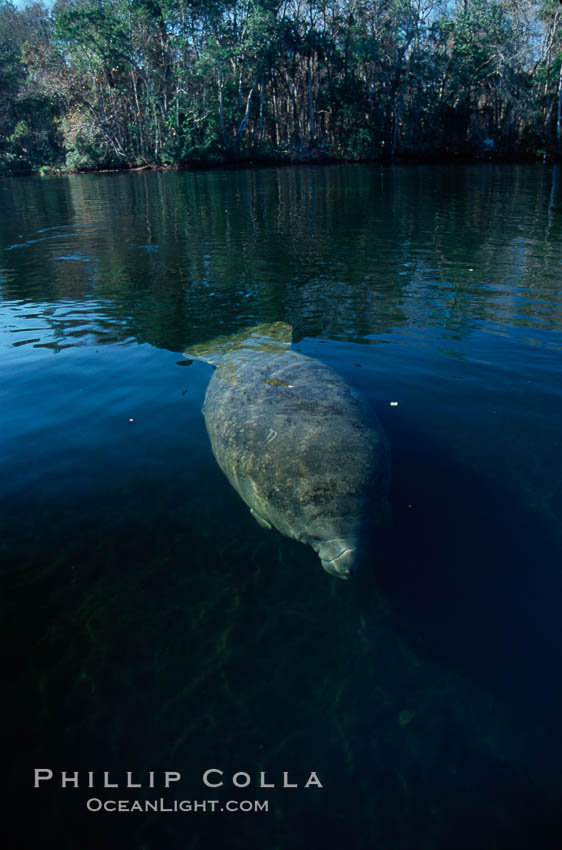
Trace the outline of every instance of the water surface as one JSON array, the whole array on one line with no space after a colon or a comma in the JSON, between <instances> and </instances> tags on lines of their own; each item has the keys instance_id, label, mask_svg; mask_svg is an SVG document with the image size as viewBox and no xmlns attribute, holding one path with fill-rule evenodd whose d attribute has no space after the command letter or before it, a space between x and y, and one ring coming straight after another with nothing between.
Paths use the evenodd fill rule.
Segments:
<instances>
[{"instance_id":1,"label":"water surface","mask_svg":"<svg viewBox=\"0 0 562 850\"><path fill-rule=\"evenodd\" d=\"M187 173L147 173L11 179L0 182L1 547L4 594L3 665L8 678L6 735L22 847L93 848L321 847L396 850L559 848L562 812L562 570L561 510L562 192L555 167L333 167ZM258 527L213 460L200 410L212 367L181 357L186 347L267 320L289 322L298 350L331 366L369 400L389 435L393 460L393 524L379 534L371 570L354 582L342 583L324 574L313 550ZM84 809L92 790L31 789L33 767L57 770L182 771L178 799L269 799L269 814L96 814ZM301 782L317 770L324 789L206 791L199 777L209 767Z\"/></svg>"}]
</instances>

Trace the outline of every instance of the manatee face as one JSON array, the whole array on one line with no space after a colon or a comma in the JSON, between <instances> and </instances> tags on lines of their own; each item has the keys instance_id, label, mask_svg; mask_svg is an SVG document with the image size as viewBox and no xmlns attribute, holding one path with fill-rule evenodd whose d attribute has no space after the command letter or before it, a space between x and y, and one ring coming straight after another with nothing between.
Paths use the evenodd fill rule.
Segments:
<instances>
[{"instance_id":1,"label":"manatee face","mask_svg":"<svg viewBox=\"0 0 562 850\"><path fill-rule=\"evenodd\" d=\"M333 539L322 541L313 547L319 556L322 566L328 573L337 577L345 579L349 578L357 564L358 550L356 542L352 540L346 540L342 538L333 538Z\"/></svg>"},{"instance_id":2,"label":"manatee face","mask_svg":"<svg viewBox=\"0 0 562 850\"><path fill-rule=\"evenodd\" d=\"M312 546L326 571L343 579L349 576L358 560L361 536L368 516L370 525L376 525L385 511L390 480L390 457L387 438L376 418L342 379L321 363L291 351L287 337L287 326L277 322L272 333L262 326L246 336L238 334L231 345L223 339L204 357L217 366L206 393L203 411L214 455L229 481L245 502L260 525Z\"/></svg>"}]
</instances>

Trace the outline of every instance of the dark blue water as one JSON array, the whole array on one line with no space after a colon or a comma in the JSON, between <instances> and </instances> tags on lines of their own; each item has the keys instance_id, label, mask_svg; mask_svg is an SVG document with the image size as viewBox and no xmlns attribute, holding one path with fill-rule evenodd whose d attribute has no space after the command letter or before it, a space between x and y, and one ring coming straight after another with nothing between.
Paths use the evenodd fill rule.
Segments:
<instances>
[{"instance_id":1,"label":"dark blue water","mask_svg":"<svg viewBox=\"0 0 562 850\"><path fill-rule=\"evenodd\" d=\"M0 415L3 666L6 676L4 742L20 847L95 848L337 848L399 850L556 848L562 846L562 386L562 192L556 168L486 167L386 168L359 166L189 173L144 173L5 180L0 183ZM370 569L346 584L324 573L313 550L258 526L214 462L200 410L212 367L181 356L188 346L270 320L292 324L296 349L329 365L367 398L390 436L393 520L376 538ZM85 803L93 796L103 799L269 800L268 813L91 813ZM179 770L183 781L172 789L86 789L87 770L118 777ZM200 777L208 767L251 774L249 788L206 789ZM80 788L60 788L61 770L82 772ZM33 768L53 769L54 780L33 790ZM301 787L315 770L324 788ZM280 789L285 770L300 789ZM259 789L260 770L279 787Z\"/></svg>"}]
</instances>

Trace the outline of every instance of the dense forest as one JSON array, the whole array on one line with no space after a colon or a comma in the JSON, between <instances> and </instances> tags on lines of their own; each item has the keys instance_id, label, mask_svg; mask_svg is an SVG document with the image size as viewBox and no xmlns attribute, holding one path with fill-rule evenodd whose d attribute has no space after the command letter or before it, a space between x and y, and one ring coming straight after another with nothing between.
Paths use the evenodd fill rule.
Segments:
<instances>
[{"instance_id":1,"label":"dense forest","mask_svg":"<svg viewBox=\"0 0 562 850\"><path fill-rule=\"evenodd\" d=\"M561 151L562 99L562 6L559 0L189 0L57 0L52 7L33 1L21 9L0 0L0 169L3 173L262 161L344 159L559 158Z\"/></svg>"}]
</instances>

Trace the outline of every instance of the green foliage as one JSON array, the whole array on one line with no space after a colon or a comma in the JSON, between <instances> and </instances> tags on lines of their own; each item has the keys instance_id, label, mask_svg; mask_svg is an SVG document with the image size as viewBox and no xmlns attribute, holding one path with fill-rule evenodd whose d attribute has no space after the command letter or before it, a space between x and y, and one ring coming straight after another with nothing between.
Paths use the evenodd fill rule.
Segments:
<instances>
[{"instance_id":1,"label":"green foliage","mask_svg":"<svg viewBox=\"0 0 562 850\"><path fill-rule=\"evenodd\" d=\"M0 2L0 172L25 172L38 169L41 164L54 165L60 156L60 148L55 123L57 108L56 94L52 91L44 89L38 81L30 75L27 65L28 50L34 48L39 57L43 42L49 37L49 29L46 23L46 10L38 4L20 13L11 3Z\"/></svg>"},{"instance_id":2,"label":"green foliage","mask_svg":"<svg viewBox=\"0 0 562 850\"><path fill-rule=\"evenodd\" d=\"M31 131L28 125L25 121L19 121L16 125L11 135L7 140L10 144L19 143L23 141L31 135Z\"/></svg>"},{"instance_id":3,"label":"green foliage","mask_svg":"<svg viewBox=\"0 0 562 850\"><path fill-rule=\"evenodd\" d=\"M493 148L504 156L558 150L560 65L562 61L562 10L555 0L462 0L453 4L447 0L343 0L337 3L308 0L208 0L59 0L51 12L39 3L22 10L0 0L0 169L7 170L62 166L78 170L151 164L204 164L244 158L303 158L330 155L356 159L381 157L482 155Z\"/></svg>"}]
</instances>

